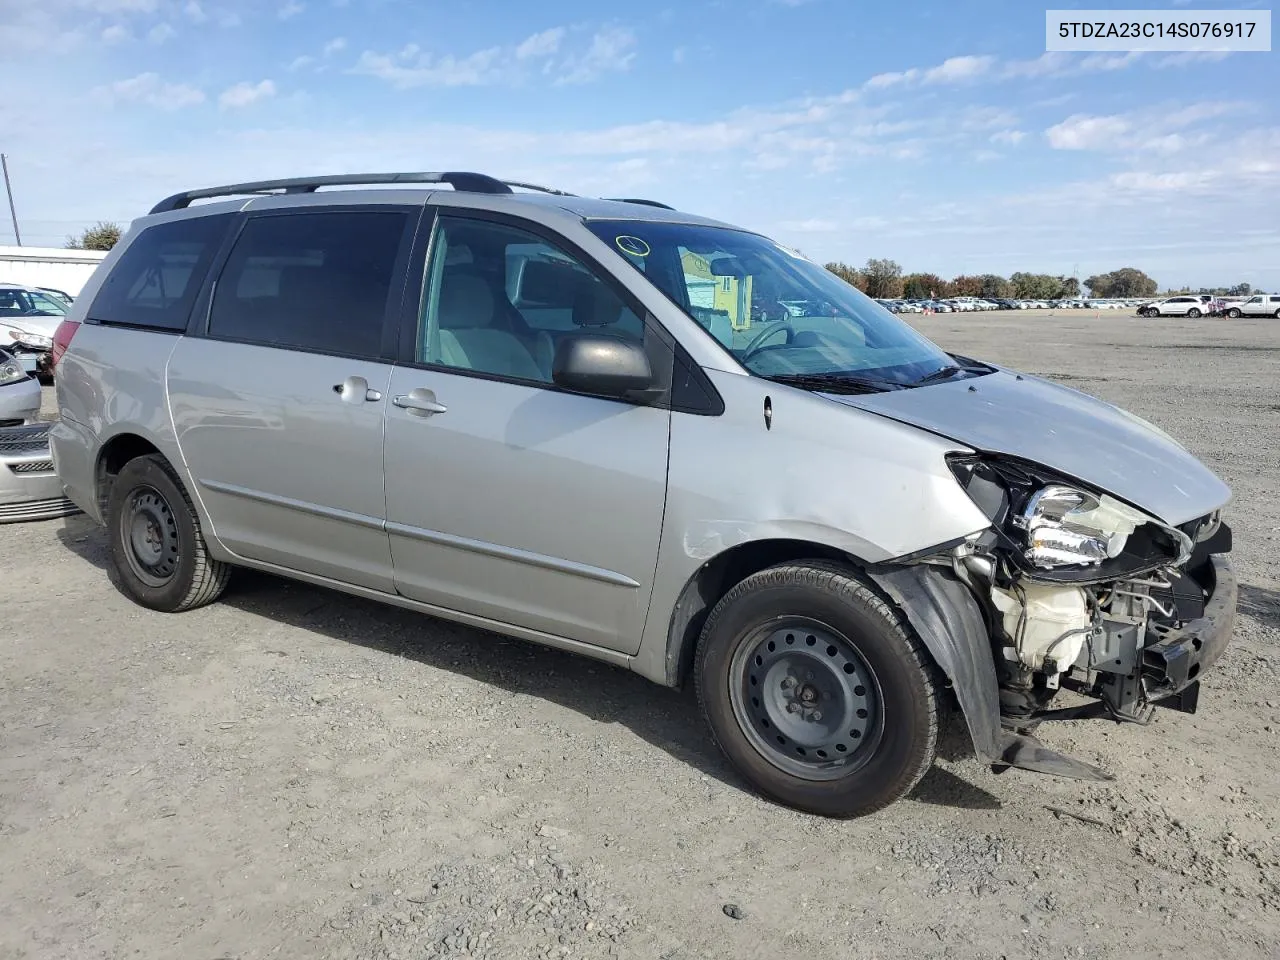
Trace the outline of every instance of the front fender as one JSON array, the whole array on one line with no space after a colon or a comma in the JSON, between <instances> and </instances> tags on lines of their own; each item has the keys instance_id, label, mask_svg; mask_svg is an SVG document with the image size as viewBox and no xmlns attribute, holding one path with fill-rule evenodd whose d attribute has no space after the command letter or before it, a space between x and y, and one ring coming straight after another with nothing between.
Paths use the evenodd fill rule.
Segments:
<instances>
[{"instance_id":1,"label":"front fender","mask_svg":"<svg viewBox=\"0 0 1280 960\"><path fill-rule=\"evenodd\" d=\"M951 572L938 566L922 565L870 568L865 572L901 609L939 667L951 683L964 716L978 757L991 762L999 761L1004 749L1000 716L999 690L990 638L984 617L970 589Z\"/></svg>"}]
</instances>

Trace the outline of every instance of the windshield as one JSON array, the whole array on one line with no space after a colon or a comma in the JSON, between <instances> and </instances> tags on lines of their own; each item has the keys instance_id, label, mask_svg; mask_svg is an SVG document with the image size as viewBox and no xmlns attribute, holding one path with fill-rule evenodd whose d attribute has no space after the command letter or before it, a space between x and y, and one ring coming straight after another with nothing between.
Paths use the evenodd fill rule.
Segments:
<instances>
[{"instance_id":1,"label":"windshield","mask_svg":"<svg viewBox=\"0 0 1280 960\"><path fill-rule=\"evenodd\" d=\"M911 385L947 369L958 375L957 361L870 298L816 264L762 236L735 229L660 222L588 221L587 226L702 326L745 367L756 375L824 389L839 389L843 381L864 388L893 389Z\"/></svg>"},{"instance_id":2,"label":"windshield","mask_svg":"<svg viewBox=\"0 0 1280 960\"><path fill-rule=\"evenodd\" d=\"M59 299L39 292L17 289L0 289L0 318L20 316L65 316L68 312L68 305Z\"/></svg>"}]
</instances>

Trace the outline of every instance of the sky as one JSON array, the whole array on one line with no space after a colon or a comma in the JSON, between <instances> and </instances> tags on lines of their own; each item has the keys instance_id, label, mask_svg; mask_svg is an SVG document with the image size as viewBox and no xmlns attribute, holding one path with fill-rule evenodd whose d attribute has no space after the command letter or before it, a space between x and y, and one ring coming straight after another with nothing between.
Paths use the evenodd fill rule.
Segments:
<instances>
[{"instance_id":1,"label":"sky","mask_svg":"<svg viewBox=\"0 0 1280 960\"><path fill-rule=\"evenodd\" d=\"M908 270L943 274L1028 271L1080 276L1135 265L1166 287L1231 285L1280 290L1280 72L1276 53L1045 53L1045 7L1020 0L869 2L865 0L675 0L636 4L559 0L454 3L387 0L0 0L0 150L7 154L23 242L54 246L99 219L127 223L172 191L240 181L340 172L473 170L590 195L646 197L763 232L821 262L891 257ZM1195 1L1195 8L1260 6L1255 0ZM0 244L13 242L12 227L0 206Z\"/></svg>"}]
</instances>

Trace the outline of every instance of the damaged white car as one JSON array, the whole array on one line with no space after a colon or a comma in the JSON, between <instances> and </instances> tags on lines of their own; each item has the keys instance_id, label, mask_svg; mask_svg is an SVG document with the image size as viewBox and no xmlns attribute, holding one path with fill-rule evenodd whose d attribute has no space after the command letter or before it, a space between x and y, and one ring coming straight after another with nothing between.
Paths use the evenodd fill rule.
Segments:
<instances>
[{"instance_id":1,"label":"damaged white car","mask_svg":"<svg viewBox=\"0 0 1280 960\"><path fill-rule=\"evenodd\" d=\"M673 687L693 679L714 738L746 779L769 797L822 815L864 815L908 793L933 763L940 715L949 702L963 714L977 755L988 764L1091 779L1111 775L1047 747L1034 733L1046 719L1094 717L1145 723L1158 705L1194 711L1201 677L1228 644L1236 605L1224 484L1167 434L1103 401L996 365L946 352L822 267L758 234L642 200L589 199L472 173L393 173L282 180L192 191L164 199L112 250L52 337L60 417L50 436L59 476L72 500L107 527L118 586L141 605L177 613L217 599L235 567L251 567L597 658Z\"/></svg>"}]
</instances>

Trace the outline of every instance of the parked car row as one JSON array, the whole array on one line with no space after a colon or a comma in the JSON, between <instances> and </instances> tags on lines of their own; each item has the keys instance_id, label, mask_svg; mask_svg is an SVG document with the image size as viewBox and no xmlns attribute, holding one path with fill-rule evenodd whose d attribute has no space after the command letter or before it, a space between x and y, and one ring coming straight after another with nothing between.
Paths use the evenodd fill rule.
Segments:
<instances>
[{"instance_id":1,"label":"parked car row","mask_svg":"<svg viewBox=\"0 0 1280 960\"><path fill-rule=\"evenodd\" d=\"M1233 319L1247 316L1280 318L1280 295L1258 294L1248 297L1215 297L1211 295L1182 295L1138 304L1137 315L1147 317L1170 316L1184 316L1194 319L1203 316L1225 316Z\"/></svg>"},{"instance_id":2,"label":"parked car row","mask_svg":"<svg viewBox=\"0 0 1280 960\"><path fill-rule=\"evenodd\" d=\"M942 299L877 299L880 304L894 313L920 313L927 312L942 313L999 310L1041 309L1088 309L1101 310L1126 309L1140 305L1140 300L1100 299L1032 299L955 297Z\"/></svg>"}]
</instances>

